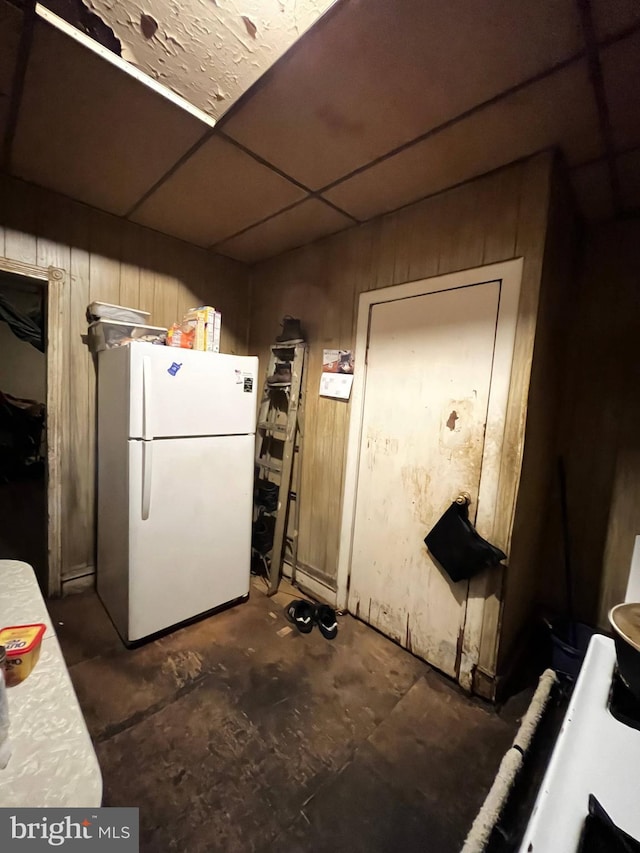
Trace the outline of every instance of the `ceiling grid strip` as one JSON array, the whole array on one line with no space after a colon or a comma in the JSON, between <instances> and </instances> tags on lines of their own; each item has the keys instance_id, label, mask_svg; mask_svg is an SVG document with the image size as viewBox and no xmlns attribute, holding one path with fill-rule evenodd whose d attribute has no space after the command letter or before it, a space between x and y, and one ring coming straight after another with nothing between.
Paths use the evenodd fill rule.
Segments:
<instances>
[{"instance_id":1,"label":"ceiling grid strip","mask_svg":"<svg viewBox=\"0 0 640 853\"><path fill-rule=\"evenodd\" d=\"M616 214L623 213L622 194L617 159L620 155L638 150L635 146L627 151L616 151L610 110L606 93L600 51L640 31L640 23L634 23L610 35L598 39L590 0L576 0L584 47L568 57L458 114L354 169L316 190L312 189L241 142L237 141L224 130L228 120L249 104L252 98L304 44L313 30L309 30L223 115L215 126L209 125L195 142L122 214L127 220L195 155L206 142L216 136L305 193L305 197L283 207L211 244L210 248L215 248L251 231L312 199L320 202L356 224L374 217L378 214L357 217L323 195L336 187L478 113L531 86L581 62L586 62L604 153L572 166L572 172L600 163L606 166ZM35 0L27 0L15 66L2 153L2 167L9 171L17 126L19 122L22 98L37 13ZM341 4L335 4L331 9L332 17ZM427 193L424 197L438 195L439 191ZM325 23L330 18L326 14L320 20Z\"/></svg>"}]
</instances>

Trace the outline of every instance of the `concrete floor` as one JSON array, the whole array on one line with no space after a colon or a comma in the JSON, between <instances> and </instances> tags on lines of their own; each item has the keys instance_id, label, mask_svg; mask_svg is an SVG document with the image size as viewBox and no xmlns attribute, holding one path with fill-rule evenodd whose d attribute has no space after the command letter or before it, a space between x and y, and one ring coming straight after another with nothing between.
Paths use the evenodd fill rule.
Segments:
<instances>
[{"instance_id":1,"label":"concrete floor","mask_svg":"<svg viewBox=\"0 0 640 853\"><path fill-rule=\"evenodd\" d=\"M458 851L516 729L516 722L463 695L454 685L390 641L351 617L341 617L338 638L328 643L316 629L306 637L289 628L282 609L292 598L286 591L269 600L256 586L249 601L135 650L125 650L93 591L50 603L50 608L102 769L105 806L139 806L142 853L213 853L359 851L429 851L439 853Z\"/></svg>"}]
</instances>

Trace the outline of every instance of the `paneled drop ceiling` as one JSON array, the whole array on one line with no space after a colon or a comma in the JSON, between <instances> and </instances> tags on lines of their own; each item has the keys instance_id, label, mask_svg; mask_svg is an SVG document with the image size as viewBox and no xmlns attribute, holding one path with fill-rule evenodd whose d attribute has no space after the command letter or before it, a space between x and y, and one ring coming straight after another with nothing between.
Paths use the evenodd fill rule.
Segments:
<instances>
[{"instance_id":1,"label":"paneled drop ceiling","mask_svg":"<svg viewBox=\"0 0 640 853\"><path fill-rule=\"evenodd\" d=\"M437 192L545 148L560 147L570 168L576 195L585 217L596 221L640 209L640 2L633 0L451 0L341 0L218 120L152 82L128 63L38 17L31 38L16 125L7 122L10 82L16 61L21 11L0 0L0 117L11 144L10 170L16 175L169 234L251 263L274 255ZM210 72L204 66L196 85L202 90Z\"/></svg>"},{"instance_id":2,"label":"paneled drop ceiling","mask_svg":"<svg viewBox=\"0 0 640 853\"><path fill-rule=\"evenodd\" d=\"M561 146L570 165L584 162L600 156L602 152L596 107L591 97L586 62L579 60L554 74L529 84L470 114L463 120L450 123L437 132L341 182L324 192L324 196L360 219L366 219L378 212L391 210L425 195L429 195L462 182L470 177L490 171L510 161L554 145Z\"/></svg>"},{"instance_id":3,"label":"paneled drop ceiling","mask_svg":"<svg viewBox=\"0 0 640 853\"><path fill-rule=\"evenodd\" d=\"M137 208L132 218L138 222L204 245L215 244L235 234L249 223L261 220L273 213L305 198L305 191L252 157L222 137L214 135L208 138L189 159Z\"/></svg>"},{"instance_id":4,"label":"paneled drop ceiling","mask_svg":"<svg viewBox=\"0 0 640 853\"><path fill-rule=\"evenodd\" d=\"M532 2L528 0L492 0L488 3L409 0L391 3L380 0L348 2L319 29L312 32L304 45L281 62L266 84L252 96L251 103L227 118L225 132L313 190L318 190L430 130L445 124L476 106L578 53L582 47L579 21L570 2ZM557 9L553 29L548 26L549 5Z\"/></svg>"},{"instance_id":5,"label":"paneled drop ceiling","mask_svg":"<svg viewBox=\"0 0 640 853\"><path fill-rule=\"evenodd\" d=\"M157 180L204 135L208 128L198 118L129 75L121 73L102 57L48 24L38 21L34 33L13 147L12 168L17 175L118 215L124 215Z\"/></svg>"}]
</instances>

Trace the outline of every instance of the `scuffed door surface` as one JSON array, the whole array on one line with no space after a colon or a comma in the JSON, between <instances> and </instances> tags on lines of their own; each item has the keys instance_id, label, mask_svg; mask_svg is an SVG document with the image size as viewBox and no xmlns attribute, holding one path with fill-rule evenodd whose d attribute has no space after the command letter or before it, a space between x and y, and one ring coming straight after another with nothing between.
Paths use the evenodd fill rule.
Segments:
<instances>
[{"instance_id":1,"label":"scuffed door surface","mask_svg":"<svg viewBox=\"0 0 640 853\"><path fill-rule=\"evenodd\" d=\"M451 676L456 674L458 639L463 626L468 582L453 583L432 560L422 540L459 491L467 491L473 500L472 516L476 509L493 361L500 282L491 282L373 305L370 317L368 360L352 556L349 602L349 610Z\"/></svg>"}]
</instances>

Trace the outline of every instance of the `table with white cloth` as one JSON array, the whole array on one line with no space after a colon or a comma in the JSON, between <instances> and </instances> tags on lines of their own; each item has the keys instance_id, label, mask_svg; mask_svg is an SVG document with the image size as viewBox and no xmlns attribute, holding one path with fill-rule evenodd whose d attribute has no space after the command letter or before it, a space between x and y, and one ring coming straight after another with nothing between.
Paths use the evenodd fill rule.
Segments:
<instances>
[{"instance_id":1,"label":"table with white cloth","mask_svg":"<svg viewBox=\"0 0 640 853\"><path fill-rule=\"evenodd\" d=\"M0 807L100 807L102 796L102 778L97 758L53 626L32 567L25 563L12 560L0 560L0 628L12 625L43 623L46 628L37 665L24 682L8 689L12 755L6 768L0 771Z\"/></svg>"}]
</instances>

